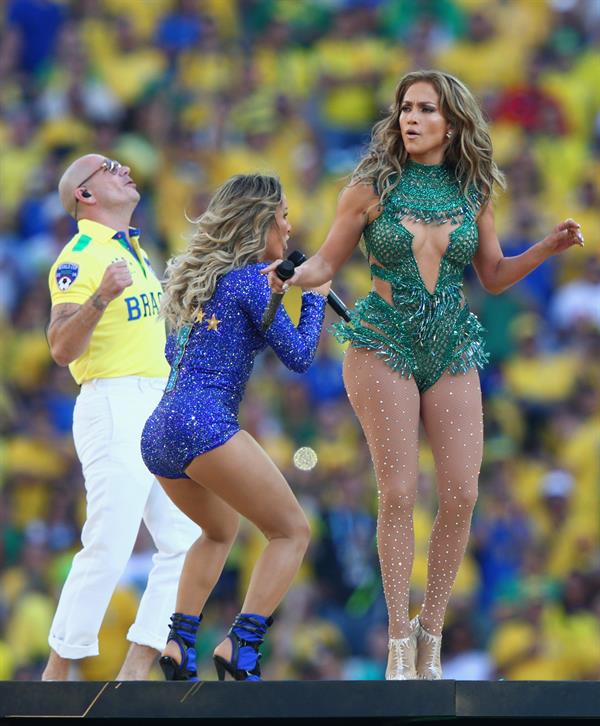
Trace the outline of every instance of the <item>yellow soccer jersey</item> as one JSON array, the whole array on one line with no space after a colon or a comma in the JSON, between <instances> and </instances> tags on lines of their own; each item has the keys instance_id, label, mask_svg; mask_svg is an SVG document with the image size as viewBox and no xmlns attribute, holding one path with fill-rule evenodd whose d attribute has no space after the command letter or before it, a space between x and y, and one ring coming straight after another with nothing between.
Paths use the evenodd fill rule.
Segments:
<instances>
[{"instance_id":1,"label":"yellow soccer jersey","mask_svg":"<svg viewBox=\"0 0 600 726\"><path fill-rule=\"evenodd\" d=\"M53 306L64 303L83 304L95 293L109 264L122 259L127 261L133 282L119 297L109 303L93 332L89 345L83 354L68 366L77 384L96 378L111 378L125 376L168 377L169 368L164 356L165 334L164 322L158 318L159 307L162 291L160 283L152 269L147 256L138 243L139 229L129 228L130 245L125 234L93 221L81 219L78 232L63 249L49 273L49 284Z\"/></svg>"}]
</instances>

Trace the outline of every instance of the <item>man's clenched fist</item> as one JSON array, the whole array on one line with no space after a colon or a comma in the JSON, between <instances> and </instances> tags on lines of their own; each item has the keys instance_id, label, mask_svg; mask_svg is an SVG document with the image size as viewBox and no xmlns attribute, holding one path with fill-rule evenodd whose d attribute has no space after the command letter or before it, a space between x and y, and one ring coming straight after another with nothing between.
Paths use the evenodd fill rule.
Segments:
<instances>
[{"instance_id":1,"label":"man's clenched fist","mask_svg":"<svg viewBox=\"0 0 600 726\"><path fill-rule=\"evenodd\" d=\"M97 292L105 303L112 301L120 295L126 287L131 286L133 281L126 260L120 260L110 264L106 269Z\"/></svg>"}]
</instances>

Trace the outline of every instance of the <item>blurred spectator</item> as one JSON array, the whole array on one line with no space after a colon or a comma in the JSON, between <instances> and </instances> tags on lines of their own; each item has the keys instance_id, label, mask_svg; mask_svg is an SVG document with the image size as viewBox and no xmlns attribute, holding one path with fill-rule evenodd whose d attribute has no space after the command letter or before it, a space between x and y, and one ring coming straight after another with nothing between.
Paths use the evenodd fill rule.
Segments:
<instances>
[{"instance_id":1,"label":"blurred spectator","mask_svg":"<svg viewBox=\"0 0 600 726\"><path fill-rule=\"evenodd\" d=\"M404 43L410 42L416 26L424 21L431 25L429 43L434 45L441 44L446 45L464 32L465 20L462 8L450 0L426 0L416 3L406 0L392 0L380 4L379 13L379 24L382 33Z\"/></svg>"},{"instance_id":2,"label":"blurred spectator","mask_svg":"<svg viewBox=\"0 0 600 726\"><path fill-rule=\"evenodd\" d=\"M516 38L514 32L502 29L497 12L487 12L481 7L469 12L465 20L465 34L454 43L440 49L436 56L436 65L461 78L471 90L483 97L490 87L490 78L494 78L494 86L503 88L520 83L523 74L522 70L529 40L526 35ZM507 43L510 43L511 53L507 55L506 51Z\"/></svg>"},{"instance_id":3,"label":"blurred spectator","mask_svg":"<svg viewBox=\"0 0 600 726\"><path fill-rule=\"evenodd\" d=\"M44 63L51 60L59 30L65 18L65 9L63 4L52 0L10 0L6 12L8 31L15 34L18 51L18 60L17 67L28 74L37 72L43 69Z\"/></svg>"},{"instance_id":4,"label":"blurred spectator","mask_svg":"<svg viewBox=\"0 0 600 726\"><path fill-rule=\"evenodd\" d=\"M506 255L517 255L522 253L539 239L539 233L544 221L536 209L535 202L532 197L516 198L511 209L511 223L503 239L503 250ZM555 259L551 258L534 270L515 286L512 297L520 301L524 307L530 308L542 316L555 286L556 269L557 265Z\"/></svg>"},{"instance_id":5,"label":"blurred spectator","mask_svg":"<svg viewBox=\"0 0 600 726\"><path fill-rule=\"evenodd\" d=\"M540 495L542 506L539 517L535 521L536 531L535 535L545 554L544 569L548 577L558 582L564 581L572 569L585 570L592 566L595 549L594 531L586 525L586 518L573 511L573 490L575 483L573 475L567 471L556 469L550 471L542 478Z\"/></svg>"},{"instance_id":6,"label":"blurred spectator","mask_svg":"<svg viewBox=\"0 0 600 726\"><path fill-rule=\"evenodd\" d=\"M11 109L5 114L8 130L6 144L0 151L0 167L2 171L3 186L2 193L2 205L10 213L14 212L23 198L30 179L43 162L44 152L39 136L36 132L36 128L32 110L17 106Z\"/></svg>"},{"instance_id":7,"label":"blurred spectator","mask_svg":"<svg viewBox=\"0 0 600 726\"><path fill-rule=\"evenodd\" d=\"M387 659L388 647L388 639L387 628L384 623L376 623L368 627L365 637L365 655L348 658L345 663L343 675L343 680L384 680L384 665Z\"/></svg>"},{"instance_id":8,"label":"blurred spectator","mask_svg":"<svg viewBox=\"0 0 600 726\"><path fill-rule=\"evenodd\" d=\"M38 109L42 117L47 120L45 133L52 136L53 144L59 142L66 145L74 139L66 135L67 129L80 135L83 142L87 139L87 129L83 121L93 122L110 121L120 116L122 112L121 104L109 86L97 78L77 25L69 21L62 28L57 49L48 66L46 82L39 98Z\"/></svg>"},{"instance_id":9,"label":"blurred spectator","mask_svg":"<svg viewBox=\"0 0 600 726\"><path fill-rule=\"evenodd\" d=\"M112 21L110 27L105 26L104 44L98 43L94 49L95 53L94 62L102 80L115 94L121 103L130 104L140 101L151 85L158 82L167 65L167 59L157 48L143 43L131 21L125 16L119 16Z\"/></svg>"},{"instance_id":10,"label":"blurred spectator","mask_svg":"<svg viewBox=\"0 0 600 726\"><path fill-rule=\"evenodd\" d=\"M175 6L171 12L164 15L158 24L155 36L156 45L164 51L172 64L182 51L193 48L199 41L202 35L202 17L200 13L200 6L198 0L176 0Z\"/></svg>"},{"instance_id":11,"label":"blurred spectator","mask_svg":"<svg viewBox=\"0 0 600 726\"><path fill-rule=\"evenodd\" d=\"M551 305L551 318L560 330L568 331L586 324L595 325L600 331L600 256L591 256L586 261L582 276L556 289Z\"/></svg>"},{"instance_id":12,"label":"blurred spectator","mask_svg":"<svg viewBox=\"0 0 600 726\"><path fill-rule=\"evenodd\" d=\"M556 130L561 136L567 132L567 126L562 109L556 99L540 87L539 82L543 67L542 56L533 56L528 65L526 77L523 84L512 88L508 88L496 99L493 117L494 121L506 121L516 124L529 133L534 133L545 130L548 116L551 115L556 121Z\"/></svg>"},{"instance_id":13,"label":"blurred spectator","mask_svg":"<svg viewBox=\"0 0 600 726\"><path fill-rule=\"evenodd\" d=\"M597 594L590 577L577 570L573 570L565 580L554 618L554 623L561 642L561 664L571 679L586 680L597 680L600 671L597 654L600 650L600 622L593 610L593 599Z\"/></svg>"},{"instance_id":14,"label":"blurred spectator","mask_svg":"<svg viewBox=\"0 0 600 726\"><path fill-rule=\"evenodd\" d=\"M303 382L308 390L310 402L314 405L321 405L331 401L342 399L345 395L345 391L342 378L342 363L339 357L333 350L334 344L325 329L322 334L318 353L313 363L307 372Z\"/></svg>"},{"instance_id":15,"label":"blurred spectator","mask_svg":"<svg viewBox=\"0 0 600 726\"><path fill-rule=\"evenodd\" d=\"M384 41L372 33L375 17L374 10L368 5L350 4L341 9L334 17L331 31L316 43L314 50L314 59L316 67L318 95L317 121L323 141L326 167L337 173L346 173L368 137L368 128L375 119L377 110L375 90L382 77L382 70L385 64L386 48Z\"/></svg>"},{"instance_id":16,"label":"blurred spectator","mask_svg":"<svg viewBox=\"0 0 600 726\"><path fill-rule=\"evenodd\" d=\"M521 570L526 551L532 540L531 527L526 513L513 498L509 484L510 471L506 465L498 464L487 474L487 489L486 496L478 507L474 518L472 540L471 546L480 571L480 588L478 603L484 614L489 614L490 608L513 591L521 575Z\"/></svg>"},{"instance_id":17,"label":"blurred spectator","mask_svg":"<svg viewBox=\"0 0 600 726\"><path fill-rule=\"evenodd\" d=\"M517 349L514 355L505 362L503 369L507 392L513 396L519 404L526 419L525 436L525 450L534 450L539 444L539 438L544 428L547 416L554 405L566 400L573 391L581 368L579 357L572 351L554 351L546 349L542 344L544 331L542 321L530 312L520 316L513 321L511 328L516 341Z\"/></svg>"},{"instance_id":18,"label":"blurred spectator","mask_svg":"<svg viewBox=\"0 0 600 726\"><path fill-rule=\"evenodd\" d=\"M503 612L490 643L490 652L496 671L496 676L508 680L550 680L568 678L560 663L558 637L550 623L550 607L541 594L532 593L521 603Z\"/></svg>"},{"instance_id":19,"label":"blurred spectator","mask_svg":"<svg viewBox=\"0 0 600 726\"><path fill-rule=\"evenodd\" d=\"M483 680L493 680L493 664L488 654L481 648L476 646L477 637L475 633L470 619L463 616L463 618L451 623L445 633L445 642L442 655L442 660L445 678L452 680L466 680L470 681Z\"/></svg>"}]
</instances>

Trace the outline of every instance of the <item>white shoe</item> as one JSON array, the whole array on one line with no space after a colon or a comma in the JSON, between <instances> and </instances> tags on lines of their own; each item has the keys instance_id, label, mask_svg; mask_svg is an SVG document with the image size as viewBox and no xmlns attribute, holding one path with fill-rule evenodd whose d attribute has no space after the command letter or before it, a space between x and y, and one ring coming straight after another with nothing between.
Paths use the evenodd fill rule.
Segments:
<instances>
[{"instance_id":1,"label":"white shoe","mask_svg":"<svg viewBox=\"0 0 600 726\"><path fill-rule=\"evenodd\" d=\"M411 633L409 636L401 639L390 639L388 645L389 652L385 676L385 680L413 680L417 679L416 667L417 639L419 624L416 617L410 623Z\"/></svg>"},{"instance_id":2,"label":"white shoe","mask_svg":"<svg viewBox=\"0 0 600 726\"><path fill-rule=\"evenodd\" d=\"M438 680L442 679L441 655L441 648L442 636L433 635L423 628L417 615L416 619L418 626L416 632L417 647L416 666L417 678L427 680Z\"/></svg>"}]
</instances>

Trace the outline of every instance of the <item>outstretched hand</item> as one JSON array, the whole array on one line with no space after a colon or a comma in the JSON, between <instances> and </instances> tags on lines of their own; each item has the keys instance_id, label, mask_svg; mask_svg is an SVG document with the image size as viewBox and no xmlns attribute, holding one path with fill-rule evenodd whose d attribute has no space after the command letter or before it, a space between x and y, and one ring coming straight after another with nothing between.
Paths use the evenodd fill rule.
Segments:
<instances>
[{"instance_id":1,"label":"outstretched hand","mask_svg":"<svg viewBox=\"0 0 600 726\"><path fill-rule=\"evenodd\" d=\"M560 253L576 244L582 247L584 246L584 241L580 225L572 219L569 218L556 226L542 241L542 243L551 256Z\"/></svg>"},{"instance_id":2,"label":"outstretched hand","mask_svg":"<svg viewBox=\"0 0 600 726\"><path fill-rule=\"evenodd\" d=\"M298 273L297 270L292 277L284 281L279 278L275 272L275 270L279 264L284 260L278 259L274 261L267 267L260 270L260 274L268 274L268 281L271 292L283 295L290 285L297 285Z\"/></svg>"}]
</instances>

